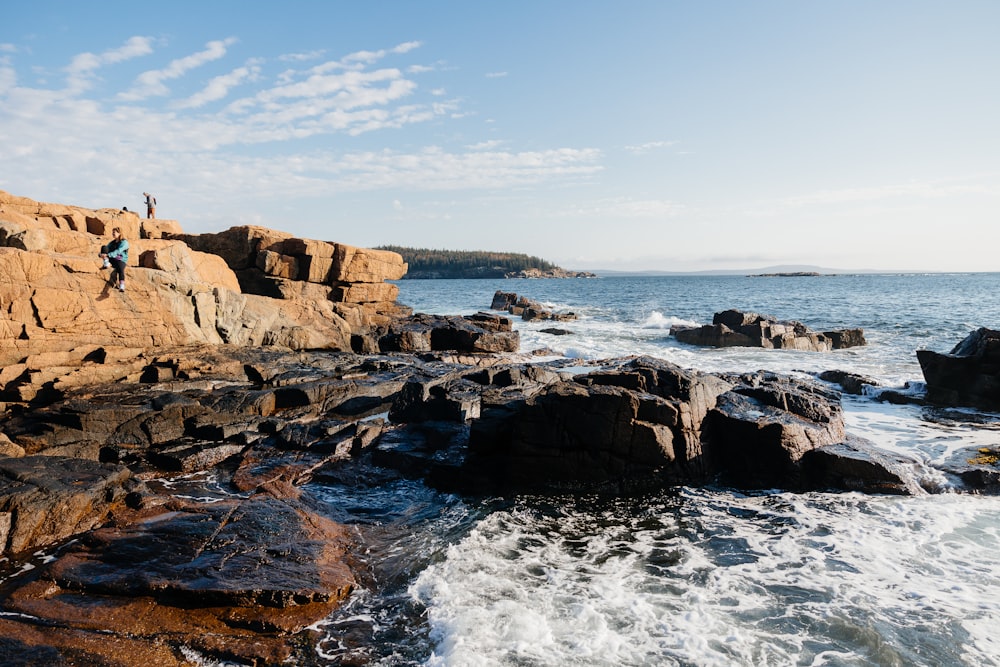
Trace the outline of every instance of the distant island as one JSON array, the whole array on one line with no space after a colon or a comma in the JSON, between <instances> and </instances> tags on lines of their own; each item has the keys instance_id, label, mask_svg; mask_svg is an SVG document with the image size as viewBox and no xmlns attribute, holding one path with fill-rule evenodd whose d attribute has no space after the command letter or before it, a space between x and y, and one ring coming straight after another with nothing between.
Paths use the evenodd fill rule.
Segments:
<instances>
[{"instance_id":1,"label":"distant island","mask_svg":"<svg viewBox=\"0 0 1000 667\"><path fill-rule=\"evenodd\" d=\"M820 272L810 271L796 271L794 272L781 272L767 273L751 274L747 277L812 277L821 276Z\"/></svg>"},{"instance_id":2,"label":"distant island","mask_svg":"<svg viewBox=\"0 0 1000 667\"><path fill-rule=\"evenodd\" d=\"M377 249L397 252L409 266L404 279L505 278L550 278L595 277L594 273L566 270L543 259L525 254L484 251L466 251L413 248L385 244Z\"/></svg>"}]
</instances>

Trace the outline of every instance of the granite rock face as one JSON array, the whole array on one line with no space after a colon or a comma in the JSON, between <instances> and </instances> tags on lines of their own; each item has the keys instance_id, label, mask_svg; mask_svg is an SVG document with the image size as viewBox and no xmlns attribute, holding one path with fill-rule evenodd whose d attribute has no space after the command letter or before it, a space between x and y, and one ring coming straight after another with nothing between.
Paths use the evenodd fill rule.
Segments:
<instances>
[{"instance_id":1,"label":"granite rock face","mask_svg":"<svg viewBox=\"0 0 1000 667\"><path fill-rule=\"evenodd\" d=\"M713 324L699 327L672 327L671 332L679 342L702 346L725 347L733 346L814 351L827 351L865 345L866 341L862 329L851 329L823 332L812 331L802 323L794 321L780 321L770 316L735 310L728 310L714 314Z\"/></svg>"},{"instance_id":2,"label":"granite rock face","mask_svg":"<svg viewBox=\"0 0 1000 667\"><path fill-rule=\"evenodd\" d=\"M917 355L927 386L927 399L933 403L952 406L969 406L992 411L1000 411L1000 331L985 328L981 328L969 334L946 355L928 350L918 350Z\"/></svg>"},{"instance_id":3,"label":"granite rock face","mask_svg":"<svg viewBox=\"0 0 1000 667\"><path fill-rule=\"evenodd\" d=\"M5 317L0 320L0 363L17 364L34 355L68 352L90 346L142 349L191 344L269 345L297 349L351 350L352 336L370 335L372 328L411 313L395 301L399 289L384 281L400 278L407 269L399 254L305 239L259 227L238 227L218 234L184 235L176 221L142 220L133 212L46 204L0 192L0 297ZM124 294L108 281L110 270L100 268L99 252L117 226L131 245Z\"/></svg>"}]
</instances>

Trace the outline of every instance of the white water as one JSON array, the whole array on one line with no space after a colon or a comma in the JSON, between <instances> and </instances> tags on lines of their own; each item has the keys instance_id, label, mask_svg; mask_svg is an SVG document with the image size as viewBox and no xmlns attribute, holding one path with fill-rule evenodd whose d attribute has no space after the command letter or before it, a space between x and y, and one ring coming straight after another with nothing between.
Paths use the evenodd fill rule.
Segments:
<instances>
[{"instance_id":1,"label":"white water","mask_svg":"<svg viewBox=\"0 0 1000 667\"><path fill-rule=\"evenodd\" d=\"M1000 616L1000 499L959 496L909 498L787 493L750 496L717 491L685 489L676 499L653 501L644 506L578 510L570 503L548 516L529 506L488 516L461 542L448 549L446 560L423 571L411 590L427 606L435 647L430 665L978 665L997 664L1000 651L995 622Z\"/></svg>"}]
</instances>

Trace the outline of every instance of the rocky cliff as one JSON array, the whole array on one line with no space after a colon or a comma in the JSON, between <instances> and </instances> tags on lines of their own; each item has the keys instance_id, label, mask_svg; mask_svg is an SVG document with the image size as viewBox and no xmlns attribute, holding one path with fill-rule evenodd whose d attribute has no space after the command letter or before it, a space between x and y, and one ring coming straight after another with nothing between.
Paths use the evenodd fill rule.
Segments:
<instances>
[{"instance_id":1,"label":"rocky cliff","mask_svg":"<svg viewBox=\"0 0 1000 667\"><path fill-rule=\"evenodd\" d=\"M184 234L176 220L142 220L134 212L43 203L0 192L0 361L7 375L33 370L43 372L61 359L77 364L97 348L139 349L192 344L272 345L295 349L351 350L352 337L363 337L410 311L395 302L399 288L385 281L401 278L408 268L398 253L303 238L261 227L237 227L215 234ZM100 268L99 251L117 226L130 244L126 291L120 294L108 281L110 270ZM58 353L63 357L39 359L39 355Z\"/></svg>"}]
</instances>

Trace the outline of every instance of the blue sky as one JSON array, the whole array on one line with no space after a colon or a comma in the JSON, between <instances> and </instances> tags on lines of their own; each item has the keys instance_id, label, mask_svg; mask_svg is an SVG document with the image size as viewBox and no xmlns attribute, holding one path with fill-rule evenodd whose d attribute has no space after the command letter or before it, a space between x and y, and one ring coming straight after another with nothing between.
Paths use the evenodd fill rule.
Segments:
<instances>
[{"instance_id":1,"label":"blue sky","mask_svg":"<svg viewBox=\"0 0 1000 667\"><path fill-rule=\"evenodd\" d=\"M34 2L7 3L0 24L0 189L42 201L140 210L143 190L158 196L160 217L176 219L192 234L255 223L305 236L369 247L385 244L530 253L571 268L678 271L802 264L845 269L1000 271L1000 2L842 1L550 1L194 2Z\"/></svg>"}]
</instances>

